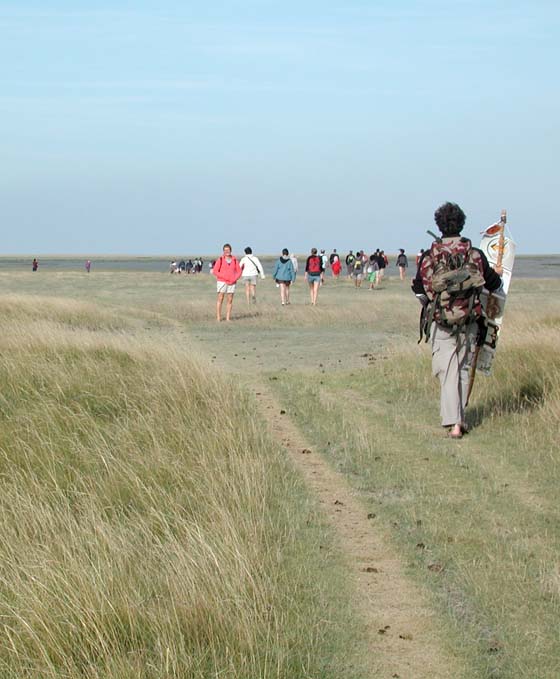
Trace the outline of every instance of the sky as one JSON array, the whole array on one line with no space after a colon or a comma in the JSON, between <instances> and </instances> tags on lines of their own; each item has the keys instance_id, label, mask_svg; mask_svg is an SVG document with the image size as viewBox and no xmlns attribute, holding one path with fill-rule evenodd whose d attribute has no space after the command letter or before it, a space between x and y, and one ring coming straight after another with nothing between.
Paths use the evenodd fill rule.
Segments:
<instances>
[{"instance_id":1,"label":"sky","mask_svg":"<svg viewBox=\"0 0 560 679\"><path fill-rule=\"evenodd\" d=\"M239 252L248 244L258 253L277 253L284 247L301 253L311 248L415 250L429 244L434 210L447 200L459 203L468 216L464 233L477 242L481 230L498 219L503 208L520 253L560 253L560 222L556 194L559 190L560 116L560 2L549 0L281 0L154 1L0 0L0 118L2 254L189 254L218 252L226 240Z\"/></svg>"}]
</instances>

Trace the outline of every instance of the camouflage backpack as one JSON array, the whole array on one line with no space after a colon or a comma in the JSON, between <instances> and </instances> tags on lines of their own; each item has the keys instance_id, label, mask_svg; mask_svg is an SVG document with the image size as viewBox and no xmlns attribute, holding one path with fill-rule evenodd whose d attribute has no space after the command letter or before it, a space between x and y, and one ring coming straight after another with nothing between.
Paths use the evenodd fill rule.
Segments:
<instances>
[{"instance_id":1,"label":"camouflage backpack","mask_svg":"<svg viewBox=\"0 0 560 679\"><path fill-rule=\"evenodd\" d=\"M430 301L423 313L421 321L421 338L424 333L428 342L432 321L455 332L459 332L461 327L480 318L483 313L480 301L480 293L484 285L482 259L480 253L472 247L471 241L462 237L459 241L445 243L441 241L434 242L428 254L423 258L420 271L424 288Z\"/></svg>"}]
</instances>

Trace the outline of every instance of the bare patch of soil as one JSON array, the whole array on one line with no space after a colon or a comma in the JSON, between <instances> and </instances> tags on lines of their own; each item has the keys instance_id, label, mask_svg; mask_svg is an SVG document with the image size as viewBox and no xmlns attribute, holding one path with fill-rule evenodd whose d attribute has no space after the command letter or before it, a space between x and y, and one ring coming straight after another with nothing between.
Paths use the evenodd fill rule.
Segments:
<instances>
[{"instance_id":1,"label":"bare patch of soil","mask_svg":"<svg viewBox=\"0 0 560 679\"><path fill-rule=\"evenodd\" d=\"M366 512L343 476L332 469L318 452L311 446L266 386L259 383L256 387L258 407L274 437L283 445L320 504L328 520L333 526L340 546L347 558L350 576L354 582L355 600L354 605L363 617L370 654L370 677L413 679L457 678L465 675L465 669L460 659L452 655L442 642L442 629L422 592L406 575L404 566L390 542L390 538L375 522L375 516Z\"/></svg>"}]
</instances>

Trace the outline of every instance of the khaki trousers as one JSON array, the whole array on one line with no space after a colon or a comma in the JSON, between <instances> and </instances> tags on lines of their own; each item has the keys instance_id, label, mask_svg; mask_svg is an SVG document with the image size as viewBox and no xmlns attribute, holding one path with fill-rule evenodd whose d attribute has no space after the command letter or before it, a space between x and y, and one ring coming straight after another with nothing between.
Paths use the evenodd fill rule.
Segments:
<instances>
[{"instance_id":1,"label":"khaki trousers","mask_svg":"<svg viewBox=\"0 0 560 679\"><path fill-rule=\"evenodd\" d=\"M443 426L451 426L465 422L465 409L470 373L468 362L475 349L478 327L476 323L469 324L456 334L434 322L431 329L432 345L432 373L440 380L440 413Z\"/></svg>"}]
</instances>

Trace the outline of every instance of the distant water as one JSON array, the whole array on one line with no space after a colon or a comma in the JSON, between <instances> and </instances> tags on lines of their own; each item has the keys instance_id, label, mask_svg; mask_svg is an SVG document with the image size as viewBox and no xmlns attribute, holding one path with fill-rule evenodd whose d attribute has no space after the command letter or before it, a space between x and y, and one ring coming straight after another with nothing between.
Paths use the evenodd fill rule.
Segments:
<instances>
[{"instance_id":1,"label":"distant water","mask_svg":"<svg viewBox=\"0 0 560 679\"><path fill-rule=\"evenodd\" d=\"M96 258L92 256L92 274L96 271L105 272L154 272L169 273L170 263L169 258L147 257L120 257L116 258L102 257ZM520 256L515 260L514 276L522 278L560 278L560 255L534 256ZM85 259L68 257L38 257L39 263L39 271L54 272L77 271L85 271ZM31 271L32 258L16 257L0 257L0 271ZM275 261L274 257L260 257L266 274L271 275ZM397 273L393 257L388 270L389 275ZM208 274L209 270L207 258L204 262L203 273ZM303 256L299 258L301 270L305 260Z\"/></svg>"}]
</instances>

